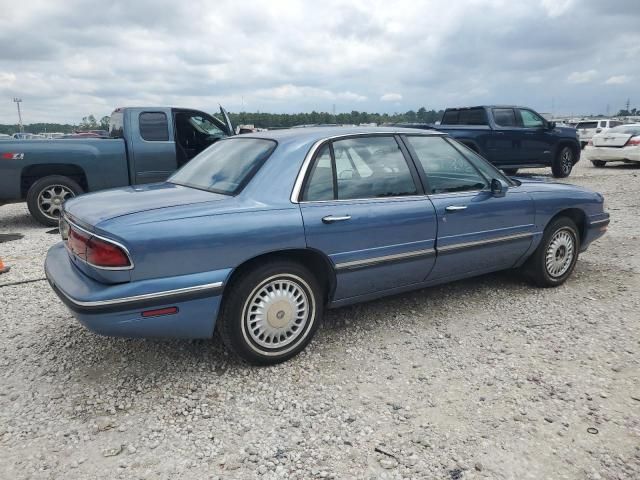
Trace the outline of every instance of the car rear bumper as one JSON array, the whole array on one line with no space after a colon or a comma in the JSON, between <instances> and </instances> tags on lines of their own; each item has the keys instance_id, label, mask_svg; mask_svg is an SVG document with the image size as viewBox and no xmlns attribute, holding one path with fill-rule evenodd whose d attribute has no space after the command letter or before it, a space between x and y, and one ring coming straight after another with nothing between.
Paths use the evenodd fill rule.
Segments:
<instances>
[{"instance_id":1,"label":"car rear bumper","mask_svg":"<svg viewBox=\"0 0 640 480\"><path fill-rule=\"evenodd\" d=\"M60 243L49 250L45 263L45 274L53 290L81 323L91 330L102 335L132 337L208 338L212 336L222 296L222 290L228 271L221 271L210 274L199 274L106 286L86 276L72 263L64 246ZM153 312L158 310L174 308L170 313ZM167 288L169 282L175 288Z\"/></svg>"},{"instance_id":2,"label":"car rear bumper","mask_svg":"<svg viewBox=\"0 0 640 480\"><path fill-rule=\"evenodd\" d=\"M608 147L602 147L586 146L583 152L584 158L589 160L612 161L623 161L640 162L640 147L622 147L618 148Z\"/></svg>"}]
</instances>

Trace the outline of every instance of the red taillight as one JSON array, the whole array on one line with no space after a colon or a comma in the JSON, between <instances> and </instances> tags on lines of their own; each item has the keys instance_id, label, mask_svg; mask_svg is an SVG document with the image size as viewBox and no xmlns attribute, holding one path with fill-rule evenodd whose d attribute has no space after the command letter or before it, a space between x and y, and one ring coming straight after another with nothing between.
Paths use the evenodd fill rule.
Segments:
<instances>
[{"instance_id":1,"label":"red taillight","mask_svg":"<svg viewBox=\"0 0 640 480\"><path fill-rule=\"evenodd\" d=\"M86 260L87 246L90 236L81 231L71 228L69 231L68 237L67 244L70 250L82 259Z\"/></svg>"},{"instance_id":2,"label":"red taillight","mask_svg":"<svg viewBox=\"0 0 640 480\"><path fill-rule=\"evenodd\" d=\"M125 252L118 246L107 242L95 237L91 237L87 243L86 258L87 262L95 266L112 268L117 267L126 267L130 266L130 262Z\"/></svg>"},{"instance_id":3,"label":"red taillight","mask_svg":"<svg viewBox=\"0 0 640 480\"><path fill-rule=\"evenodd\" d=\"M94 266L106 268L125 268L131 266L129 258L126 252L119 246L108 242L76 228L74 226L70 226L68 233L67 245L70 250L79 257Z\"/></svg>"},{"instance_id":4,"label":"red taillight","mask_svg":"<svg viewBox=\"0 0 640 480\"><path fill-rule=\"evenodd\" d=\"M640 146L640 136L634 136L629 139L625 145L626 146Z\"/></svg>"}]
</instances>

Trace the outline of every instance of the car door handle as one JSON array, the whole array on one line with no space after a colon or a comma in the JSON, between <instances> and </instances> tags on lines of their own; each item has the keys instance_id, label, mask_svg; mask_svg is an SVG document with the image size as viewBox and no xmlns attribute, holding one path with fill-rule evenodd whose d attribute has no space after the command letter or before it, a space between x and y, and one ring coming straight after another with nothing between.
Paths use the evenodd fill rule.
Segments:
<instances>
[{"instance_id":1,"label":"car door handle","mask_svg":"<svg viewBox=\"0 0 640 480\"><path fill-rule=\"evenodd\" d=\"M444 209L448 212L455 212L464 210L468 207L460 205L451 205L449 206L448 206Z\"/></svg>"},{"instance_id":2,"label":"car door handle","mask_svg":"<svg viewBox=\"0 0 640 480\"><path fill-rule=\"evenodd\" d=\"M329 215L322 218L322 222L326 224L344 221L350 220L351 216L350 215L338 216Z\"/></svg>"}]
</instances>

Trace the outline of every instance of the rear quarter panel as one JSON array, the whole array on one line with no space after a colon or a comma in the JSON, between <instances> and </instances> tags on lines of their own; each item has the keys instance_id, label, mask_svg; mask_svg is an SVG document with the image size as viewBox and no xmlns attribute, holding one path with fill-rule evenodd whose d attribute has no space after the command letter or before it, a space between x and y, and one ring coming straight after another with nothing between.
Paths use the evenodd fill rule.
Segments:
<instances>
[{"instance_id":1,"label":"rear quarter panel","mask_svg":"<svg viewBox=\"0 0 640 480\"><path fill-rule=\"evenodd\" d=\"M24 174L28 173L30 168L40 165L71 165L79 167L85 174L89 191L98 190L118 186L128 185L129 181L125 148L123 139L59 139L53 140L0 141L0 200L18 200L22 199L21 190L21 179ZM23 154L20 159L3 159L1 153L11 152Z\"/></svg>"},{"instance_id":2,"label":"rear quarter panel","mask_svg":"<svg viewBox=\"0 0 640 480\"><path fill-rule=\"evenodd\" d=\"M231 269L254 257L270 252L306 247L304 232L300 210L295 204L285 208L274 209L257 207L249 210L198 216L193 214L177 219L152 220L153 212L144 220L140 219L131 224L124 218L99 223L97 230L106 229L110 237L125 243L132 256L135 266L131 273L131 281Z\"/></svg>"}]
</instances>

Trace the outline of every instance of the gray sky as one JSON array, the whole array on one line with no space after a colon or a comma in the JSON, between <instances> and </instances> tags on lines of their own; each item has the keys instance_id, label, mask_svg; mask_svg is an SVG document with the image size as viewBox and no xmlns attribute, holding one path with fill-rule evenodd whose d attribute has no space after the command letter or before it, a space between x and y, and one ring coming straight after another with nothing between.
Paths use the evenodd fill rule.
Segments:
<instances>
[{"instance_id":1,"label":"gray sky","mask_svg":"<svg viewBox=\"0 0 640 480\"><path fill-rule=\"evenodd\" d=\"M72 1L30 1L0 0L0 123L18 122L13 96L22 97L25 123L40 121L78 122L84 114L107 115L118 105L173 105L215 111L219 102L231 111L264 111L271 112L330 111L335 103L337 111L402 112L424 106L428 109L487 103L516 103L530 106L542 112L583 114L617 112L630 96L632 106L640 106L640 0L439 0L257 1L106 0L102 2Z\"/></svg>"}]
</instances>

